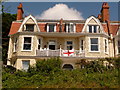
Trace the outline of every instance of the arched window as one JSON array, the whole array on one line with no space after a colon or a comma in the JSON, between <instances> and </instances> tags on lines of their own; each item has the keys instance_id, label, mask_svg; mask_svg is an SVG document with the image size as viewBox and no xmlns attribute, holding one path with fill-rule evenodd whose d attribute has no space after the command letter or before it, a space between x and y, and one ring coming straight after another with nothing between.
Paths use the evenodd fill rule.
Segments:
<instances>
[{"instance_id":1,"label":"arched window","mask_svg":"<svg viewBox=\"0 0 120 90\"><path fill-rule=\"evenodd\" d=\"M63 67L63 69L70 70L74 69L72 68L74 67L70 64L65 64Z\"/></svg>"}]
</instances>

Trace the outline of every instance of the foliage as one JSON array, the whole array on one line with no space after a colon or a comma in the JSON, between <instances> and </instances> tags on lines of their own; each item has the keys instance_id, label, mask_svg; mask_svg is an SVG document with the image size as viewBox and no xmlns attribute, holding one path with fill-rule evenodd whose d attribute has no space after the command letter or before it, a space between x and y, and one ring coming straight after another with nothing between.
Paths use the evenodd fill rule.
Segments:
<instances>
[{"instance_id":1,"label":"foliage","mask_svg":"<svg viewBox=\"0 0 120 90\"><path fill-rule=\"evenodd\" d=\"M10 28L12 21L16 20L16 14L4 13L3 11L2 16L2 53L3 63L6 64L7 55L8 47L9 37L8 36L10 29Z\"/></svg>"},{"instance_id":2,"label":"foliage","mask_svg":"<svg viewBox=\"0 0 120 90\"><path fill-rule=\"evenodd\" d=\"M4 69L3 72L3 76L2 80L3 84L3 88L102 88L115 88L119 87L118 80L118 70L117 68L109 69L103 68L102 65L98 65L98 62L91 62L87 67L82 69L66 70L62 70L61 67L61 60L58 58L51 58L53 59L43 60L39 60L36 65L36 67L30 67L28 71L28 72L19 71L19 70L13 73L7 72ZM98 67L99 71L101 66L103 71L104 72L100 72L96 70ZM116 59L118 60L117 57Z\"/></svg>"}]
</instances>

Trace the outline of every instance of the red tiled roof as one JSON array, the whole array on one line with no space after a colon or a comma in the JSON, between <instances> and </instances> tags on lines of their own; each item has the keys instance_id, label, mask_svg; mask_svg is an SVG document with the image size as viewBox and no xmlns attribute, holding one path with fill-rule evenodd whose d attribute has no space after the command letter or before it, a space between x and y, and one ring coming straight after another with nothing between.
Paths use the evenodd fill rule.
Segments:
<instances>
[{"instance_id":1,"label":"red tiled roof","mask_svg":"<svg viewBox=\"0 0 120 90\"><path fill-rule=\"evenodd\" d=\"M17 22L13 22L10 29L9 35L11 35L17 33L17 32L19 29L21 25L20 21L19 23ZM119 27L117 26L119 25L110 25L110 33L114 35L116 35L117 32ZM45 23L38 23L38 27L40 28L41 32L46 32L47 26L47 24ZM83 26L84 28L84 24L76 24L76 32L82 32ZM106 33L108 33L108 28L107 24L102 24L103 28ZM59 29L60 25L58 24L56 24L56 31L59 32L60 31L60 27ZM65 24L63 24L62 27L62 32L65 32Z\"/></svg>"},{"instance_id":2,"label":"red tiled roof","mask_svg":"<svg viewBox=\"0 0 120 90\"><path fill-rule=\"evenodd\" d=\"M119 28L119 26L117 25L110 25L110 30L111 34L116 35Z\"/></svg>"},{"instance_id":3,"label":"red tiled roof","mask_svg":"<svg viewBox=\"0 0 120 90\"><path fill-rule=\"evenodd\" d=\"M13 22L10 29L9 35L11 35L17 33L17 32L19 29L21 25L21 23Z\"/></svg>"},{"instance_id":4,"label":"red tiled roof","mask_svg":"<svg viewBox=\"0 0 120 90\"><path fill-rule=\"evenodd\" d=\"M84 26L84 24L76 24L76 32L82 32L82 30Z\"/></svg>"}]
</instances>

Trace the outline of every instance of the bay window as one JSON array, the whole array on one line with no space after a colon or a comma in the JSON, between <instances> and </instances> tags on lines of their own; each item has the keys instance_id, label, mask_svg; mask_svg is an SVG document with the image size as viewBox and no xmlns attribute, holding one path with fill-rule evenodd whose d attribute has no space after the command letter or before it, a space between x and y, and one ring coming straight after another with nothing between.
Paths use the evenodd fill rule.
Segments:
<instances>
[{"instance_id":1,"label":"bay window","mask_svg":"<svg viewBox=\"0 0 120 90\"><path fill-rule=\"evenodd\" d=\"M107 40L105 38L105 52L107 52L107 47L108 49L107 44Z\"/></svg>"},{"instance_id":2,"label":"bay window","mask_svg":"<svg viewBox=\"0 0 120 90\"><path fill-rule=\"evenodd\" d=\"M98 46L98 38L90 38L90 51L99 51Z\"/></svg>"},{"instance_id":3,"label":"bay window","mask_svg":"<svg viewBox=\"0 0 120 90\"><path fill-rule=\"evenodd\" d=\"M41 46L41 39L38 39L38 50L40 50Z\"/></svg>"},{"instance_id":4,"label":"bay window","mask_svg":"<svg viewBox=\"0 0 120 90\"><path fill-rule=\"evenodd\" d=\"M24 37L24 38L23 50L31 50L31 42L32 44L31 40L32 41L31 38L32 37Z\"/></svg>"},{"instance_id":5,"label":"bay window","mask_svg":"<svg viewBox=\"0 0 120 90\"><path fill-rule=\"evenodd\" d=\"M83 40L81 40L80 43L81 52L83 52L84 47L83 46Z\"/></svg>"},{"instance_id":6,"label":"bay window","mask_svg":"<svg viewBox=\"0 0 120 90\"><path fill-rule=\"evenodd\" d=\"M17 48L17 38L15 38L14 41L14 48L13 52L16 52Z\"/></svg>"}]
</instances>

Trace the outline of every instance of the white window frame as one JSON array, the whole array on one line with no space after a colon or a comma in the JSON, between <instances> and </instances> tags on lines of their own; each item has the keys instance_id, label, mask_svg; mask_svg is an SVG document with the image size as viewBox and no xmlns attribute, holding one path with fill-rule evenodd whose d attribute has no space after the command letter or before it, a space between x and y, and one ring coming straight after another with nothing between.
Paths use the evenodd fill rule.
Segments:
<instances>
[{"instance_id":1,"label":"white window frame","mask_svg":"<svg viewBox=\"0 0 120 90\"><path fill-rule=\"evenodd\" d=\"M104 47L104 51L106 54L108 54L108 39L104 39L104 45L105 47ZM106 41L106 43L105 42ZM107 47L107 49L106 48ZM106 51L107 50L107 51Z\"/></svg>"},{"instance_id":2,"label":"white window frame","mask_svg":"<svg viewBox=\"0 0 120 90\"><path fill-rule=\"evenodd\" d=\"M32 51L33 49L33 38L34 36L33 36L26 35L22 36L22 47L21 51ZM24 45L24 37L31 37L31 50L25 50L23 49Z\"/></svg>"},{"instance_id":3,"label":"white window frame","mask_svg":"<svg viewBox=\"0 0 120 90\"><path fill-rule=\"evenodd\" d=\"M26 25L33 25L33 31L31 31L29 32L34 32L35 26L35 24L25 24L25 28L24 31L27 31L27 26Z\"/></svg>"},{"instance_id":4,"label":"white window frame","mask_svg":"<svg viewBox=\"0 0 120 90\"><path fill-rule=\"evenodd\" d=\"M64 47L66 51L67 49L67 41L72 41L73 45L73 49L71 50L74 50L74 40L69 39L65 39L65 47Z\"/></svg>"},{"instance_id":5,"label":"white window frame","mask_svg":"<svg viewBox=\"0 0 120 90\"><path fill-rule=\"evenodd\" d=\"M14 43L13 52L16 52L17 50L18 40L17 39L19 38L14 38Z\"/></svg>"},{"instance_id":6,"label":"white window frame","mask_svg":"<svg viewBox=\"0 0 120 90\"><path fill-rule=\"evenodd\" d=\"M98 37L90 37L89 40L89 52L100 52L100 38ZM98 51L91 51L91 38L97 38L98 40Z\"/></svg>"},{"instance_id":7,"label":"white window frame","mask_svg":"<svg viewBox=\"0 0 120 90\"><path fill-rule=\"evenodd\" d=\"M56 32L56 24L55 23L51 23L49 24L47 24L47 32L49 32L49 25L52 24L54 24L54 32Z\"/></svg>"},{"instance_id":8,"label":"white window frame","mask_svg":"<svg viewBox=\"0 0 120 90\"><path fill-rule=\"evenodd\" d=\"M82 39L80 39L80 51L81 53L84 52L84 40ZM83 40L83 44L82 46L82 42ZM83 46L83 51L82 49Z\"/></svg>"},{"instance_id":9,"label":"white window frame","mask_svg":"<svg viewBox=\"0 0 120 90\"><path fill-rule=\"evenodd\" d=\"M66 32L69 33L75 33L76 31L76 25L73 23L70 23L66 24ZM70 25L68 24L73 25L73 32L69 31L71 32L68 32L68 25Z\"/></svg>"},{"instance_id":10,"label":"white window frame","mask_svg":"<svg viewBox=\"0 0 120 90\"><path fill-rule=\"evenodd\" d=\"M53 39L50 39L48 42L48 46L47 46L50 51L49 46L50 45L49 42L51 41L55 41L55 50L57 50L57 40Z\"/></svg>"},{"instance_id":11,"label":"white window frame","mask_svg":"<svg viewBox=\"0 0 120 90\"><path fill-rule=\"evenodd\" d=\"M25 61L29 61L29 66L30 66L30 60L22 60L22 69L26 71L29 69L25 70L23 67L23 62ZM28 67L28 68L29 68L29 67Z\"/></svg>"},{"instance_id":12,"label":"white window frame","mask_svg":"<svg viewBox=\"0 0 120 90\"><path fill-rule=\"evenodd\" d=\"M99 25L95 25L91 24L93 25L89 24L87 26L87 32L90 33L89 30L89 26L92 26L92 33L94 33L94 26L96 26L96 30L97 28L96 33L100 33L99 30L100 25L99 27Z\"/></svg>"},{"instance_id":13,"label":"white window frame","mask_svg":"<svg viewBox=\"0 0 120 90\"><path fill-rule=\"evenodd\" d=\"M42 46L42 39L41 38L37 38L37 47L38 45L37 50L41 50L42 49L41 44ZM40 49L38 49L39 45L40 45ZM40 43L39 42L40 39Z\"/></svg>"}]
</instances>

